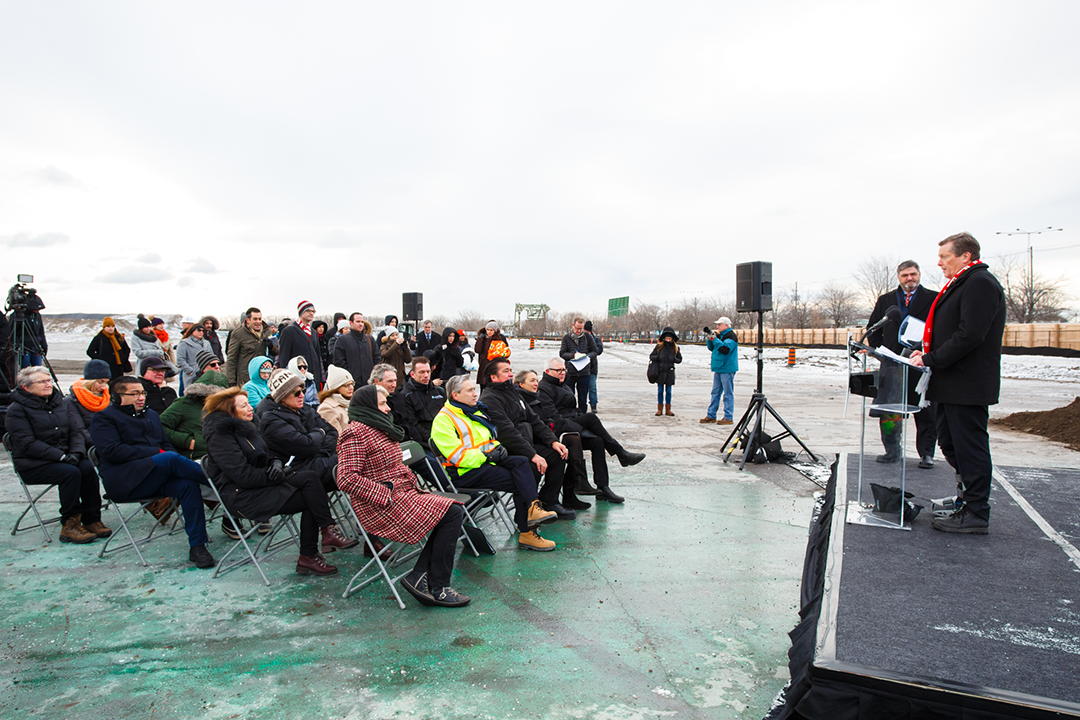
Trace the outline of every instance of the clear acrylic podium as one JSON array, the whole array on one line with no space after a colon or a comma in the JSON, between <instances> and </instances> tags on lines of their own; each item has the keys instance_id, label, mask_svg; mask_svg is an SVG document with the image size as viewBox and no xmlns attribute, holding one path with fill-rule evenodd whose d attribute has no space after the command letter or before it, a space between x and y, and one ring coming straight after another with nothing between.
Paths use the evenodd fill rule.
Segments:
<instances>
[{"instance_id":1,"label":"clear acrylic podium","mask_svg":"<svg viewBox=\"0 0 1080 720\"><path fill-rule=\"evenodd\" d=\"M910 519L905 517L907 503L904 497L906 486L907 416L921 410L920 405L909 403L909 385L912 373L919 373L918 378L927 372L926 368L911 366L909 359L897 355L886 348L873 348L848 338L848 358L858 355L862 358L862 376L867 378L866 366L868 357L879 359L880 367L874 374L873 388L862 382L864 391L858 392L862 397L862 408L860 450L858 466L858 486L856 499L848 503L846 518L847 523L906 530L910 530ZM863 473L866 454L865 443L868 410L876 410L882 413L901 416L901 454L897 472L901 494L900 509L898 513L885 513L874 510L873 496L869 487L865 488L870 497L868 502L864 501L864 490ZM849 378L849 387L860 385ZM869 396L873 402L868 406L867 401Z\"/></svg>"}]
</instances>

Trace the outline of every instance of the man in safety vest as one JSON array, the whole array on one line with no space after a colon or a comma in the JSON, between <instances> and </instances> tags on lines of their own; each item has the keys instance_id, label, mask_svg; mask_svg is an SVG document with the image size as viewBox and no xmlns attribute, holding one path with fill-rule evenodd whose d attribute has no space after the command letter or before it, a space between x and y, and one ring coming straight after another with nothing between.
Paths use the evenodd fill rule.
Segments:
<instances>
[{"instance_id":1,"label":"man in safety vest","mask_svg":"<svg viewBox=\"0 0 1080 720\"><path fill-rule=\"evenodd\" d=\"M537 488L527 458L510 455L497 439L495 425L483 412L484 408L478 401L478 388L467 375L457 375L447 380L446 389L449 398L432 423L431 438L444 459L443 465L457 488L482 487L513 494L515 508L515 520L520 532L518 540L518 548L543 552L555 550L555 543L540 536L537 526L557 520L556 513L543 510L538 501Z\"/></svg>"}]
</instances>

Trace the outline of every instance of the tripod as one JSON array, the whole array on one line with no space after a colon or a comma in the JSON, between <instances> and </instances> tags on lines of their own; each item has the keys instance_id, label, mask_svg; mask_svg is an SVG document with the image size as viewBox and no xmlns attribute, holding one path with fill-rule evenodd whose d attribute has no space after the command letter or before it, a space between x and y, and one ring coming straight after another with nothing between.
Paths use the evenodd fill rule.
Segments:
<instances>
[{"instance_id":1,"label":"tripod","mask_svg":"<svg viewBox=\"0 0 1080 720\"><path fill-rule=\"evenodd\" d=\"M35 331L31 317L27 317L30 312L24 307L16 305L12 310L10 320L11 327L10 338L0 352L3 361L0 365L0 382L4 382L11 391L16 390L16 374L23 365L23 359L27 357L40 357L44 366L48 368L50 374L59 390L59 381L47 358Z\"/></svg>"},{"instance_id":2,"label":"tripod","mask_svg":"<svg viewBox=\"0 0 1080 720\"><path fill-rule=\"evenodd\" d=\"M758 310L757 357L757 381L756 390L747 409L721 447L721 453L726 464L729 460L731 453L736 449L741 439L744 443L744 454L740 466L740 470L744 469L748 459L763 447L762 435L766 410L784 428L784 432L774 437L769 441L777 441L792 436L816 463L818 459L769 403L763 392L763 317L764 311Z\"/></svg>"}]
</instances>

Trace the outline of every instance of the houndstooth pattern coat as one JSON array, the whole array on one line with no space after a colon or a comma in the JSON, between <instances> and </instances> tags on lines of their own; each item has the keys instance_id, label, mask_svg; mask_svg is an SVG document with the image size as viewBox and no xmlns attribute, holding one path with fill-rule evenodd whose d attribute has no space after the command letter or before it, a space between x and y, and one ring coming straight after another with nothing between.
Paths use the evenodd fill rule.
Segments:
<instances>
[{"instance_id":1,"label":"houndstooth pattern coat","mask_svg":"<svg viewBox=\"0 0 1080 720\"><path fill-rule=\"evenodd\" d=\"M415 477L409 468L403 464L401 446L381 432L361 423L351 422L339 436L338 449L337 486L349 495L353 507L366 532L391 540L411 544L419 542L442 518L448 508L457 501L418 490ZM387 481L393 482L393 492L382 483Z\"/></svg>"}]
</instances>

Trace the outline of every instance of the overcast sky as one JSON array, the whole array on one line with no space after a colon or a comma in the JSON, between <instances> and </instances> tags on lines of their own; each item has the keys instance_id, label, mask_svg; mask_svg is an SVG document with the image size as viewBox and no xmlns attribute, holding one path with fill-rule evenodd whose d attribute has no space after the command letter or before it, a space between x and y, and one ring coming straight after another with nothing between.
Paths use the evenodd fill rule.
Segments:
<instances>
[{"instance_id":1,"label":"overcast sky","mask_svg":"<svg viewBox=\"0 0 1080 720\"><path fill-rule=\"evenodd\" d=\"M0 282L5 290L19 272L32 273L49 312L235 313L254 303L273 315L292 313L303 298L321 311L401 312L401 292L423 291L427 314L453 315L462 308L510 319L515 302L545 302L557 310L602 311L609 297L675 304L694 295L733 295L736 262L773 261L776 287L819 288L829 281L848 281L861 257L879 253L934 265L938 240L964 229L975 234L993 271L1001 254L1025 253L1027 238L999 236L996 231L1064 227L1033 239L1036 272L1068 277L1075 307L1080 301L1080 2L678 2L674 3L30 2L0 2Z\"/></svg>"}]
</instances>

